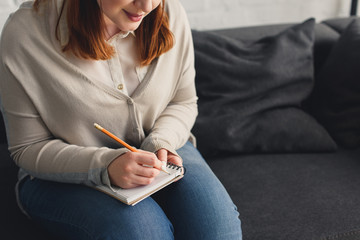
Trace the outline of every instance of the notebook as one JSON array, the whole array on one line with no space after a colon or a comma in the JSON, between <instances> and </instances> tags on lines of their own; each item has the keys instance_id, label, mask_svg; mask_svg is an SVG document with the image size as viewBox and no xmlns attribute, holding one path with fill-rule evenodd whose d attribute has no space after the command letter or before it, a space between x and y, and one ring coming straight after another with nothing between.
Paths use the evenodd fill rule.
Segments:
<instances>
[{"instance_id":1,"label":"notebook","mask_svg":"<svg viewBox=\"0 0 360 240\"><path fill-rule=\"evenodd\" d=\"M151 184L137 187L129 189L124 189L117 187L111 187L114 189L111 189L107 186L103 185L99 186L95 186L95 189L99 190L115 198L128 205L132 205L133 206L142 200L165 187L184 176L184 168L171 163L167 163L166 169L169 174L162 171L158 175Z\"/></svg>"}]
</instances>

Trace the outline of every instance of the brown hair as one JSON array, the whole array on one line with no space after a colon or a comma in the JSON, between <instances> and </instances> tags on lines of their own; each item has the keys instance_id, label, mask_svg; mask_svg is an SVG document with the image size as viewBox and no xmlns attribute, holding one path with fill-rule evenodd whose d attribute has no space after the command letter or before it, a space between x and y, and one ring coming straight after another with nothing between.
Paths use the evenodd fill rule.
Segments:
<instances>
[{"instance_id":1,"label":"brown hair","mask_svg":"<svg viewBox=\"0 0 360 240\"><path fill-rule=\"evenodd\" d=\"M67 4L67 22L69 33L69 41L63 48L63 52L70 51L76 56L85 59L104 60L110 59L114 53L114 48L106 43L105 36L104 19L100 8L96 0L70 0ZM169 22L167 14L164 10L165 0L161 4L144 18L138 29L135 30L136 40L140 65L148 65L157 57L171 49L174 43L173 35L169 28ZM45 0L35 0L34 5L34 9L38 9L41 2L47 1ZM60 17L63 13L66 0L64 0L61 12L57 23L56 32L56 37Z\"/></svg>"}]
</instances>

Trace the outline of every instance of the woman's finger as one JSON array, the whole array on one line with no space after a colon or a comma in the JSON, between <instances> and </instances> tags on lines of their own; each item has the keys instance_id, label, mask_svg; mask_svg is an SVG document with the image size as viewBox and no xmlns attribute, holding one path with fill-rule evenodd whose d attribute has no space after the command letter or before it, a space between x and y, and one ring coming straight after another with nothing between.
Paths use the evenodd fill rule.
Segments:
<instances>
[{"instance_id":1,"label":"woman's finger","mask_svg":"<svg viewBox=\"0 0 360 240\"><path fill-rule=\"evenodd\" d=\"M131 178L129 178L129 180L121 186L121 188L128 189L128 188L132 188L146 185L150 184L154 179L155 178L148 178L140 176L133 175L133 177Z\"/></svg>"},{"instance_id":2,"label":"woman's finger","mask_svg":"<svg viewBox=\"0 0 360 240\"><path fill-rule=\"evenodd\" d=\"M156 168L144 166L142 165L140 165L134 169L134 175L142 177L151 178L155 178L160 172L160 170Z\"/></svg>"},{"instance_id":3,"label":"woman's finger","mask_svg":"<svg viewBox=\"0 0 360 240\"><path fill-rule=\"evenodd\" d=\"M141 186L148 185L154 181L155 177L146 177L135 175L131 178L130 183L131 184L138 186Z\"/></svg>"},{"instance_id":4,"label":"woman's finger","mask_svg":"<svg viewBox=\"0 0 360 240\"><path fill-rule=\"evenodd\" d=\"M172 163L176 165L181 166L183 165L183 163L182 159L178 156L174 154L170 153L168 154L168 158L167 160Z\"/></svg>"},{"instance_id":5,"label":"woman's finger","mask_svg":"<svg viewBox=\"0 0 360 240\"><path fill-rule=\"evenodd\" d=\"M167 162L168 152L166 149L160 149L159 151L158 149L156 156L157 154L157 156L160 161Z\"/></svg>"},{"instance_id":6,"label":"woman's finger","mask_svg":"<svg viewBox=\"0 0 360 240\"><path fill-rule=\"evenodd\" d=\"M145 153L139 152L135 160L137 164L144 166L151 167L153 167L157 169L161 169L162 165L162 163L154 153Z\"/></svg>"}]
</instances>

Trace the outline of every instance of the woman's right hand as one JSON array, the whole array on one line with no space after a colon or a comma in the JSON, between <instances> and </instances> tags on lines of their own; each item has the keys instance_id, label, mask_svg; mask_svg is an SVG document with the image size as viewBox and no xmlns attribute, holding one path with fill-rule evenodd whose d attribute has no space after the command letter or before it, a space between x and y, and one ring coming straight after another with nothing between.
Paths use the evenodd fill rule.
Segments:
<instances>
[{"instance_id":1,"label":"woman's right hand","mask_svg":"<svg viewBox=\"0 0 360 240\"><path fill-rule=\"evenodd\" d=\"M112 161L108 167L108 173L110 180L111 184L123 188L131 188L143 185L149 185L159 173L162 165L162 163L155 154L150 152L140 150L137 152L128 152L118 157L113 161ZM154 166L152 167L146 167L148 166Z\"/></svg>"}]
</instances>

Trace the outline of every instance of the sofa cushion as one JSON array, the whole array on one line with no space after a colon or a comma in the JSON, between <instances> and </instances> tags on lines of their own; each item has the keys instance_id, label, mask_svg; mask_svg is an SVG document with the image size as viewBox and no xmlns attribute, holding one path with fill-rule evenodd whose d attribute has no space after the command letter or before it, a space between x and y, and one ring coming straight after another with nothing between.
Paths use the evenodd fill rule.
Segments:
<instances>
[{"instance_id":1,"label":"sofa cushion","mask_svg":"<svg viewBox=\"0 0 360 240\"><path fill-rule=\"evenodd\" d=\"M326 128L338 144L344 147L353 148L360 147L360 70L359 66L360 60L360 19L355 19L342 34L339 40L335 45L330 54L325 64L319 74L317 87L314 91L315 101L313 112L318 119Z\"/></svg>"},{"instance_id":2,"label":"sofa cushion","mask_svg":"<svg viewBox=\"0 0 360 240\"><path fill-rule=\"evenodd\" d=\"M242 222L243 239L251 240L360 240L360 209L358 205L360 193L360 168L359 163L360 149L354 150L339 149L338 151L329 153L282 154L244 154L227 157L221 157L208 161L210 166L229 192L239 211Z\"/></svg>"},{"instance_id":3,"label":"sofa cushion","mask_svg":"<svg viewBox=\"0 0 360 240\"><path fill-rule=\"evenodd\" d=\"M207 157L228 152L285 152L326 151L335 149L336 145L323 127L301 109L301 103L311 92L313 84L313 67L314 19L310 19L301 24L295 25L274 36L266 37L253 42L243 41L213 33L193 31L195 51L195 65L197 72L196 82L199 99L199 114L193 131L198 140L198 146L202 153Z\"/></svg>"}]
</instances>

